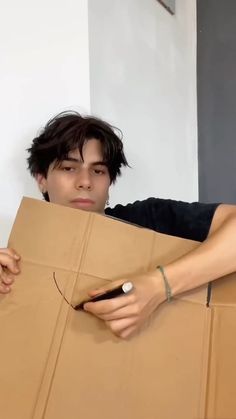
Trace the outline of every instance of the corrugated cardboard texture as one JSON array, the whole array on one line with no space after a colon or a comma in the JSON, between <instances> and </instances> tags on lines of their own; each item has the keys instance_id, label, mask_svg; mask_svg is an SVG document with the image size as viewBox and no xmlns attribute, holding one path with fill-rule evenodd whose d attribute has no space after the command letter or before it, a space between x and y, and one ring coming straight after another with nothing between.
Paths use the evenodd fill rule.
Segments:
<instances>
[{"instance_id":1,"label":"corrugated cardboard texture","mask_svg":"<svg viewBox=\"0 0 236 419\"><path fill-rule=\"evenodd\" d=\"M122 341L107 330L103 323L87 313L74 311L64 300L55 285L53 278L53 272L62 292L71 303L78 303L86 294L87 289L124 277L149 270L159 264L165 264L196 247L198 243L159 234L98 215L25 198L20 208L8 243L22 255L22 271L11 294L0 298L0 328L1 334L0 357L0 412L3 419L168 419L236 419L236 400L234 393L236 378L236 341L234 332L236 321L236 284L234 275L217 282L213 287L210 307L206 308L207 288L202 288L162 305L139 334L127 341Z\"/></svg>"}]
</instances>

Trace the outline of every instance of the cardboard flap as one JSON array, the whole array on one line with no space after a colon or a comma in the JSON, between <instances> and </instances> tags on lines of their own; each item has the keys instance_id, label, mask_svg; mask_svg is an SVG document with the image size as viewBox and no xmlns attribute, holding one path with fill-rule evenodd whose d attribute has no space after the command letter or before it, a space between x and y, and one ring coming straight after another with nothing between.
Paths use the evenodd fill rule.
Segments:
<instances>
[{"instance_id":1,"label":"cardboard flap","mask_svg":"<svg viewBox=\"0 0 236 419\"><path fill-rule=\"evenodd\" d=\"M76 210L57 205L44 202L29 198L23 198L23 199L17 214L17 220L14 224L9 240L9 246L15 248L29 263L41 264L66 270L78 271L83 250L86 243L86 238L90 217L89 213L82 211L79 218Z\"/></svg>"},{"instance_id":2,"label":"cardboard flap","mask_svg":"<svg viewBox=\"0 0 236 419\"><path fill-rule=\"evenodd\" d=\"M219 280L215 281L212 285L212 291L211 300L210 302L211 306L236 306L236 289L235 274L231 274L224 277Z\"/></svg>"},{"instance_id":3,"label":"cardboard flap","mask_svg":"<svg viewBox=\"0 0 236 419\"><path fill-rule=\"evenodd\" d=\"M22 256L22 270L11 294L0 298L0 325L1 335L0 356L2 360L0 387L0 411L3 419L76 419L80 417L87 419L147 419L197 419L232 419L236 411L236 400L233 396L231 389L236 379L236 371L234 367L235 339L232 331L236 320L235 302L236 288L235 274L214 284L210 308L206 307L207 286L176 299L170 304L162 304L136 336L125 342L111 334L103 322L86 313L74 311L61 295L53 279L54 272L60 289L69 302L76 302L83 297L88 289L108 281L147 271L159 264L165 264L192 250L198 243L156 233L98 215L25 198L22 203L13 227L9 242Z\"/></svg>"}]
</instances>

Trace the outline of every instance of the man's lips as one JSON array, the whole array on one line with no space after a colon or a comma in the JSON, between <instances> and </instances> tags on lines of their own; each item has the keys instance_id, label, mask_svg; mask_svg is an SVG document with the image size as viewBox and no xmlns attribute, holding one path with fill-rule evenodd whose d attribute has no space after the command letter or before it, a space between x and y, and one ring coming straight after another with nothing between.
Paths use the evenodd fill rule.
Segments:
<instances>
[{"instance_id":1,"label":"man's lips","mask_svg":"<svg viewBox=\"0 0 236 419\"><path fill-rule=\"evenodd\" d=\"M89 205L87 206L95 204L95 201L91 200L92 199L82 198L78 198L70 201L73 205L78 206L82 205L81 206L85 205L83 206Z\"/></svg>"}]
</instances>

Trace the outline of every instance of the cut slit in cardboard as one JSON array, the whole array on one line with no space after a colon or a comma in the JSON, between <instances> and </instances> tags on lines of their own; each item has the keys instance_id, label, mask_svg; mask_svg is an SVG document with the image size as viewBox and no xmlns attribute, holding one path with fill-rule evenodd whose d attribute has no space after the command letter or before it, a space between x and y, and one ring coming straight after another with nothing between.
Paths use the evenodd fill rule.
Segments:
<instances>
[{"instance_id":1,"label":"cut slit in cardboard","mask_svg":"<svg viewBox=\"0 0 236 419\"><path fill-rule=\"evenodd\" d=\"M1 335L0 356L0 410L2 418L9 419L106 419L236 419L235 385L236 381L236 289L235 274L214 282L212 286L210 302L206 286L176 298L170 303L162 304L143 329L132 338L124 341L114 336L101 321L85 312L73 310L65 301L58 290L53 279L53 271L62 294L74 305L87 296L87 290L121 278L128 278L174 260L196 247L198 243L157 233L98 215L31 199L24 198L17 215L8 244L17 250L22 257L20 275L11 294L0 298L0 331Z\"/></svg>"}]
</instances>

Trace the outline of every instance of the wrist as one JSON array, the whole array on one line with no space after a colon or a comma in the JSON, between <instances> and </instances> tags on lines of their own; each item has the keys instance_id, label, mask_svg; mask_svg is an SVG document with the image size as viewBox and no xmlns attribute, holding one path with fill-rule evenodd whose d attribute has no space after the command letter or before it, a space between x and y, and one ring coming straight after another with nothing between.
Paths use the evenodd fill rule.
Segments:
<instances>
[{"instance_id":1,"label":"wrist","mask_svg":"<svg viewBox=\"0 0 236 419\"><path fill-rule=\"evenodd\" d=\"M156 269L150 273L153 289L153 293L156 303L157 306L166 301L167 300L165 288L161 272L157 269Z\"/></svg>"}]
</instances>

